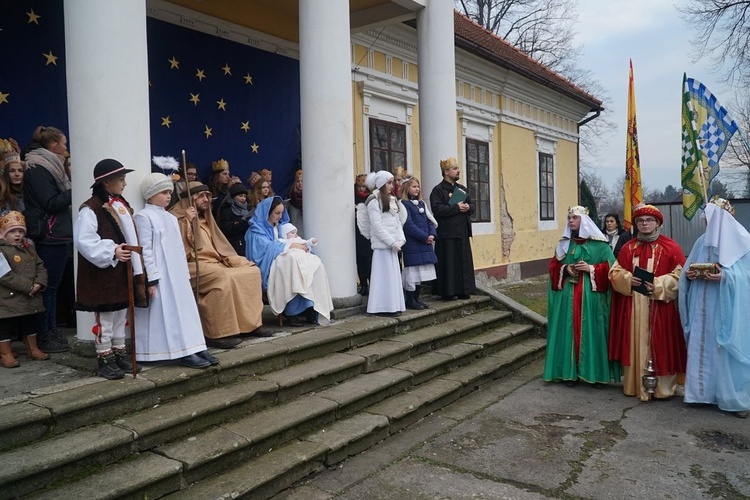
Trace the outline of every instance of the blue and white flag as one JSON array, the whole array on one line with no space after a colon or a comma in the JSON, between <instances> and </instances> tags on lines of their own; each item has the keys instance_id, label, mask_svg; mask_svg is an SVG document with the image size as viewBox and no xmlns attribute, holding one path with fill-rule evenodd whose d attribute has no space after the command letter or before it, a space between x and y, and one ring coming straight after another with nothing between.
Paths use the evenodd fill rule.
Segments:
<instances>
[{"instance_id":1,"label":"blue and white flag","mask_svg":"<svg viewBox=\"0 0 750 500\"><path fill-rule=\"evenodd\" d=\"M704 168L707 175L706 177L709 200L711 196L711 182L719 174L719 161L726 149L729 141L738 128L737 124L729 115L727 109L721 106L716 96L703 84L692 78L687 78L687 88L692 106L698 142L705 161Z\"/></svg>"}]
</instances>

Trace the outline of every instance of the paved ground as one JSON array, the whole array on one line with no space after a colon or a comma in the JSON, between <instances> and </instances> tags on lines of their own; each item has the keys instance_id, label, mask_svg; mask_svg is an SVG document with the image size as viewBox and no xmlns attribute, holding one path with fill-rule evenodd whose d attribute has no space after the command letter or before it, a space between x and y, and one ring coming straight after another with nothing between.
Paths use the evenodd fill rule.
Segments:
<instances>
[{"instance_id":1,"label":"paved ground","mask_svg":"<svg viewBox=\"0 0 750 500\"><path fill-rule=\"evenodd\" d=\"M449 406L365 452L278 495L275 500L363 499L497 499L588 498L592 499L649 498L693 499L702 498L750 498L750 421L739 419L708 406L692 407L678 399L647 403L623 396L618 385L598 390L585 385L571 388L558 384L546 384L539 378L542 368L541 360Z\"/></svg>"}]
</instances>

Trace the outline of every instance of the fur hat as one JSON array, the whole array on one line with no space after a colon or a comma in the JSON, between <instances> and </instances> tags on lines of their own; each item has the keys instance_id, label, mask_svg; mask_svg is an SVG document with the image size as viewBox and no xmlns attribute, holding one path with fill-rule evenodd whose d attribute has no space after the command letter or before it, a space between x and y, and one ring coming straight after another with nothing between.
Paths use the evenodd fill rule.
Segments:
<instances>
[{"instance_id":1,"label":"fur hat","mask_svg":"<svg viewBox=\"0 0 750 500\"><path fill-rule=\"evenodd\" d=\"M162 173L155 172L146 176L142 181L140 187L143 198L147 201L153 196L165 190L173 191L174 187L171 179Z\"/></svg>"},{"instance_id":2,"label":"fur hat","mask_svg":"<svg viewBox=\"0 0 750 500\"><path fill-rule=\"evenodd\" d=\"M229 166L228 162L224 159L223 158L219 160L212 162L212 172L220 172L225 170L229 170Z\"/></svg>"},{"instance_id":3,"label":"fur hat","mask_svg":"<svg viewBox=\"0 0 750 500\"><path fill-rule=\"evenodd\" d=\"M8 232L14 229L20 228L26 233L25 217L20 212L16 211L10 211L0 218L0 238L5 238Z\"/></svg>"},{"instance_id":4,"label":"fur hat","mask_svg":"<svg viewBox=\"0 0 750 500\"><path fill-rule=\"evenodd\" d=\"M234 183L229 189L229 194L232 198L240 194L247 194L248 192L247 188L241 183Z\"/></svg>"},{"instance_id":5,"label":"fur hat","mask_svg":"<svg viewBox=\"0 0 750 500\"><path fill-rule=\"evenodd\" d=\"M633 213L633 220L636 221L639 217L648 216L652 216L659 222L659 226L663 225L663 216L661 212L655 206L651 205L645 205L636 209Z\"/></svg>"},{"instance_id":6,"label":"fur hat","mask_svg":"<svg viewBox=\"0 0 750 500\"><path fill-rule=\"evenodd\" d=\"M108 159L104 159L98 162L94 168L94 184L90 187L92 188L106 180L121 176L123 176L128 173L133 172L133 170L125 168L120 162L114 159Z\"/></svg>"},{"instance_id":7,"label":"fur hat","mask_svg":"<svg viewBox=\"0 0 750 500\"><path fill-rule=\"evenodd\" d=\"M282 238L287 239L287 236L289 232L293 231L297 231L297 227L290 223L283 223L280 229L282 237Z\"/></svg>"}]
</instances>

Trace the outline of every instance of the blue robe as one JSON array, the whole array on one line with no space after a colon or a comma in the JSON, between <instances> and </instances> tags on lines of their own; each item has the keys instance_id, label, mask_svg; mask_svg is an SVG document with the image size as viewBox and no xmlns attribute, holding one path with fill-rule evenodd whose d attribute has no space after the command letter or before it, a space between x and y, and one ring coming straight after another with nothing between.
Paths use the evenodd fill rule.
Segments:
<instances>
[{"instance_id":1,"label":"blue robe","mask_svg":"<svg viewBox=\"0 0 750 500\"><path fill-rule=\"evenodd\" d=\"M683 271L679 281L679 309L688 351L684 402L715 404L722 410L734 412L750 410L750 337L747 333L750 322L750 251L731 266L723 269L721 282L712 282L701 279L689 280ZM705 246L703 234L696 242L686 262L684 269L694 262L705 263L718 261L718 257L714 248Z\"/></svg>"},{"instance_id":2,"label":"blue robe","mask_svg":"<svg viewBox=\"0 0 750 500\"><path fill-rule=\"evenodd\" d=\"M281 197L274 196L262 200L257 206L251 219L249 228L245 235L245 250L247 259L255 263L259 268L261 272L263 290L266 291L268 286L268 280L274 259L285 250L286 246L283 242L279 241L279 228L285 223L289 222L289 216L285 208L279 223L274 227L267 221L273 199ZM298 295L288 302L283 313L288 316L293 316L301 313L313 305L312 301Z\"/></svg>"}]
</instances>

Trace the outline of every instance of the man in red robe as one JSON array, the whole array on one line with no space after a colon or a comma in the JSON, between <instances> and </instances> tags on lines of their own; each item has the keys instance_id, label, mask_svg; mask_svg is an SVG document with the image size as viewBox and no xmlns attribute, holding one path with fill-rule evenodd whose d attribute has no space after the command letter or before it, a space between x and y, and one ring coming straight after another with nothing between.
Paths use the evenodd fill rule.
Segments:
<instances>
[{"instance_id":1,"label":"man in red robe","mask_svg":"<svg viewBox=\"0 0 750 500\"><path fill-rule=\"evenodd\" d=\"M658 233L664 219L661 213L655 206L645 205L636 209L633 214L639 234L623 246L609 275L614 291L611 310L609 358L623 364L623 392L629 396L636 396L643 401L650 401L651 395L643 385L643 376L650 358L658 382L652 396L658 399L670 398L675 395L678 385L678 373L683 381L686 364L686 348L676 301L678 294L678 282L685 260L684 252L675 241ZM637 267L646 271L643 275L653 274L653 282L633 276ZM646 288L641 293L632 289L642 285Z\"/></svg>"}]
</instances>

